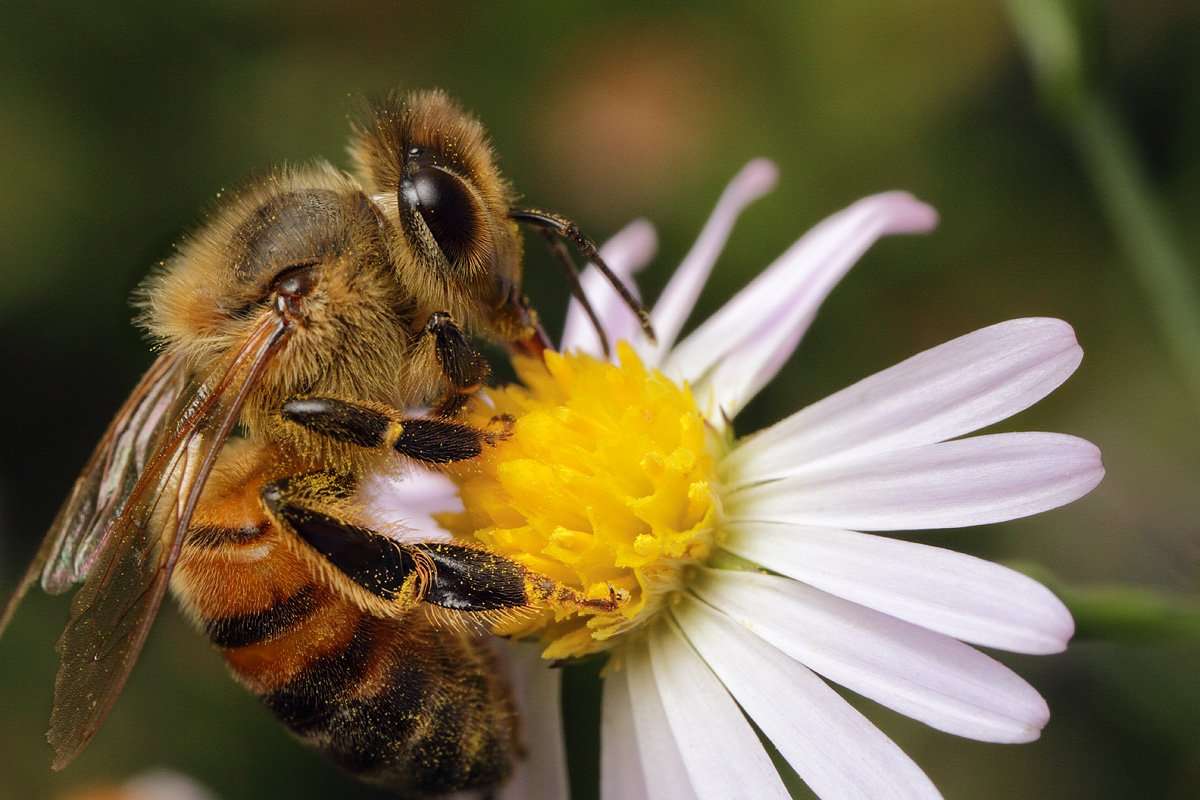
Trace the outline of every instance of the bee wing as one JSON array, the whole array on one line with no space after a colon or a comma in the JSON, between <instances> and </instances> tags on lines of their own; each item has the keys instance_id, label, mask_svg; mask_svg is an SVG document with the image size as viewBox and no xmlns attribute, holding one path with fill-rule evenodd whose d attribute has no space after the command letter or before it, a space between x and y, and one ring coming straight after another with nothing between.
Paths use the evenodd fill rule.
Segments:
<instances>
[{"instance_id":1,"label":"bee wing","mask_svg":"<svg viewBox=\"0 0 1200 800\"><path fill-rule=\"evenodd\" d=\"M116 516L109 523L82 586L73 599L69 621L57 645L61 659L47 739L55 750L53 769L64 768L90 742L120 694L160 606L197 501L221 447L238 418L246 398L290 330L283 318L270 314L261 321L217 380L192 384L181 393L169 413L165 429Z\"/></svg>"},{"instance_id":2,"label":"bee wing","mask_svg":"<svg viewBox=\"0 0 1200 800\"><path fill-rule=\"evenodd\" d=\"M135 485L151 447L160 437L169 408L183 390L185 383L181 359L168 353L159 357L138 383L107 428L50 527L36 555L15 591L0 612L1 635L27 590L40 578L43 589L56 595L84 578L110 524Z\"/></svg>"}]
</instances>

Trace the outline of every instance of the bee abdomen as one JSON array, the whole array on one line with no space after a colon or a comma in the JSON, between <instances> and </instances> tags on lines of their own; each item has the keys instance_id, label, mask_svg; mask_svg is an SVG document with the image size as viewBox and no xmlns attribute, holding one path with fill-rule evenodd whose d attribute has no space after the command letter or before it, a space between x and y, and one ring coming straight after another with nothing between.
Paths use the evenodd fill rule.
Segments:
<instances>
[{"instance_id":1,"label":"bee abdomen","mask_svg":"<svg viewBox=\"0 0 1200 800\"><path fill-rule=\"evenodd\" d=\"M259 611L206 620L203 625L214 643L221 648L232 670L296 736L357 777L411 797L434 796L460 790L497 786L510 774L514 748L514 716L508 697L483 644L461 631L435 628L419 611L400 621L369 616L320 586L307 585Z\"/></svg>"},{"instance_id":2,"label":"bee abdomen","mask_svg":"<svg viewBox=\"0 0 1200 800\"><path fill-rule=\"evenodd\" d=\"M187 540L171 585L191 615L221 651L235 677L256 695L293 733L353 775L407 797L430 797L470 789L487 789L499 785L510 773L516 748L515 715L506 689L486 647L475 635L432 621L421 608L400 619L382 619L367 614L312 573L274 525L251 521L227 527L224 521L236 515L225 514ZM257 482L240 482L248 487L246 507L257 503Z\"/></svg>"},{"instance_id":3,"label":"bee abdomen","mask_svg":"<svg viewBox=\"0 0 1200 800\"><path fill-rule=\"evenodd\" d=\"M418 618L399 621L362 617L349 642L337 652L314 660L287 683L261 696L264 702L293 732L359 778L416 797L498 785L510 773L513 754L513 715L503 689L486 670L474 643L450 631L411 631L404 626L425 629L424 620Z\"/></svg>"},{"instance_id":4,"label":"bee abdomen","mask_svg":"<svg viewBox=\"0 0 1200 800\"><path fill-rule=\"evenodd\" d=\"M262 694L263 701L294 733L306 738L320 738L327 732L329 722L364 677L374 640L372 628L379 622L371 617L360 616L348 641L335 651L313 659L288 681L277 688Z\"/></svg>"},{"instance_id":5,"label":"bee abdomen","mask_svg":"<svg viewBox=\"0 0 1200 800\"><path fill-rule=\"evenodd\" d=\"M204 624L207 634L216 646L226 649L243 647L268 641L288 631L309 617L318 609L320 599L315 586L307 585L291 596L265 609L249 613L207 620Z\"/></svg>"}]
</instances>

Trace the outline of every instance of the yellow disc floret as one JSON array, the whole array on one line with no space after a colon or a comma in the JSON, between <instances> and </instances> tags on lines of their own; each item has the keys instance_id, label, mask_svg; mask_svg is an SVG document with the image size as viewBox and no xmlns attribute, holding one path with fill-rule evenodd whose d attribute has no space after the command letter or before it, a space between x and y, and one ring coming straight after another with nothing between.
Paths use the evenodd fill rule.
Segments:
<instances>
[{"instance_id":1,"label":"yellow disc floret","mask_svg":"<svg viewBox=\"0 0 1200 800\"><path fill-rule=\"evenodd\" d=\"M618 365L581 355L546 352L544 362L524 358L515 365L523 384L490 391L486 399L473 403L469 416L480 425L501 414L513 418L511 434L450 475L459 485L465 511L438 518L456 537L477 539L490 549L596 599L611 597L614 591L623 600L614 612L550 606L538 614L507 625L501 632L513 636L540 636L546 644L545 658L560 659L605 650L622 634L649 620L681 585L688 566L709 558L719 508L714 483L713 436L687 388L644 366L631 348L620 346Z\"/></svg>"}]
</instances>

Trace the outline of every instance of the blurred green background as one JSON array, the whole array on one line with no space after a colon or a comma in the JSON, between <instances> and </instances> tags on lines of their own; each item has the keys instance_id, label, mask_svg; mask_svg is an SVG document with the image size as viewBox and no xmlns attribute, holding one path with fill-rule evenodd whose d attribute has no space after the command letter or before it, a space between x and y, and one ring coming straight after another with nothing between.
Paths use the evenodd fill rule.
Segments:
<instances>
[{"instance_id":1,"label":"blurred green background","mask_svg":"<svg viewBox=\"0 0 1200 800\"><path fill-rule=\"evenodd\" d=\"M601 239L635 216L651 217L660 232L660 256L645 278L652 298L686 250L725 182L748 158L765 154L781 164L781 186L741 221L701 303L710 311L814 222L863 194L907 188L941 209L942 227L931 237L884 241L832 295L795 359L747 413L743 433L926 347L1004 318L1055 315L1074 323L1086 353L1082 369L1061 390L1005 427L1067 431L1100 444L1109 474L1097 492L1066 509L1005 525L921 537L991 558L1040 563L1075 590L1122 582L1194 603L1200 576L1200 412L1165 344L1071 139L1044 110L1003 4L927 0L914 3L628 3L578 3L225 2L9 3L0 30L0 335L6 379L0 397L0 589L11 587L106 422L152 357L130 321L129 292L225 189L275 163L325 157L343 166L346 119L360 95L393 87L442 86L488 123L506 171L531 203L562 210ZM66 617L66 600L38 595L29 600L0 645L0 798L48 798L162 765L189 773L224 798L374 797L292 742L256 701L228 680L220 659L171 607L162 616L121 702L90 750L64 774L51 775L44 738L55 667L52 645ZM1054 715L1040 742L1013 748L949 738L866 703L858 704L910 753L948 797L1192 798L1200 791L1200 653L1196 638L1111 637L1104 626L1086 624L1067 655L1045 658L1004 657L1047 696ZM1154 1L1099 4L1087 42L1092 75L1124 126L1190 267L1200 255L1200 10L1193 3ZM570 671L567 716L581 784L595 767L593 674ZM556 331L567 290L539 247L530 247L531 293Z\"/></svg>"}]
</instances>

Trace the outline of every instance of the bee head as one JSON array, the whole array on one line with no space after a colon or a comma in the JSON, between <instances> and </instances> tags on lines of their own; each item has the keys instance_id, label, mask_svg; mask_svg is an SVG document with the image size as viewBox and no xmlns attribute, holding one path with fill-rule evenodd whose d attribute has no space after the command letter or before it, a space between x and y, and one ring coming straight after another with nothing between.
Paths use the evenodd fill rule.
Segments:
<instances>
[{"instance_id":1,"label":"bee head","mask_svg":"<svg viewBox=\"0 0 1200 800\"><path fill-rule=\"evenodd\" d=\"M401 284L432 311L447 311L471 330L501 342L515 343L533 336L537 320L522 293L522 242L517 225L509 216L515 193L500 172L484 126L441 91L423 91L393 95L374 102L365 118L355 125L349 149L360 180L391 225L390 252Z\"/></svg>"}]
</instances>

